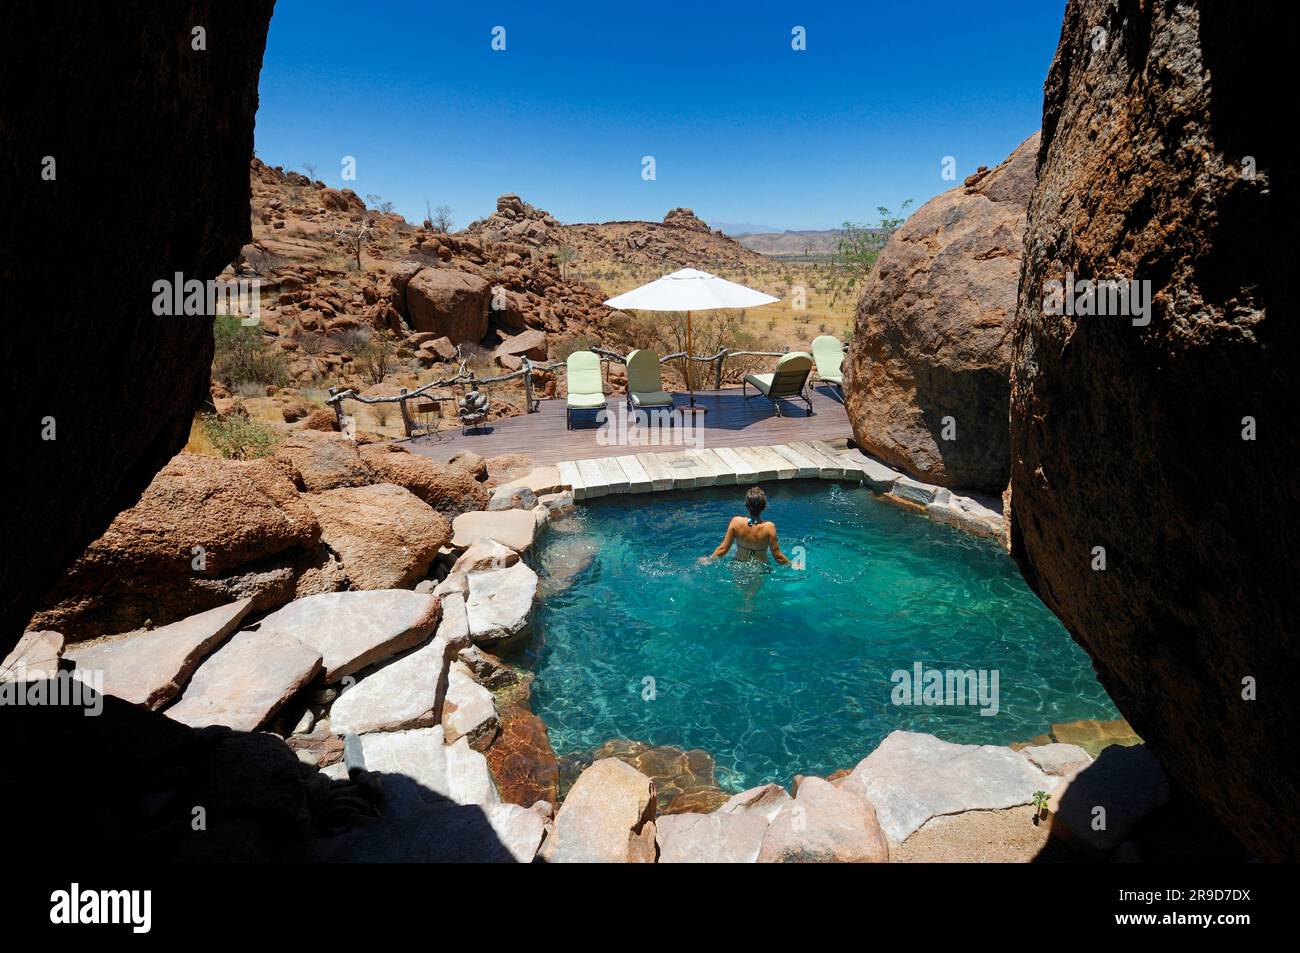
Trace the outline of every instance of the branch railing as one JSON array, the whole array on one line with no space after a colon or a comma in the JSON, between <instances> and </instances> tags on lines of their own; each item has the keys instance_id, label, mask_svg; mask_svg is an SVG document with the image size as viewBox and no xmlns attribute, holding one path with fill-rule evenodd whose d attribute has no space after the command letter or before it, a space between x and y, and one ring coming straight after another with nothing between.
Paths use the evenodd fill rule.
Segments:
<instances>
[{"instance_id":1,"label":"branch railing","mask_svg":"<svg viewBox=\"0 0 1300 953\"><path fill-rule=\"evenodd\" d=\"M399 404L406 436L414 436L417 429L407 403L430 394L432 390L450 387L468 387L472 389L522 379L525 392L526 414L536 412L533 384L533 372L552 372L568 367L564 361L537 362L523 355L521 369L494 376L480 377L471 371L466 371L467 361L461 359L456 376L428 382L412 390L402 387L398 395L364 396L351 388L331 387L326 403L333 407L340 432L347 428L342 402L349 400L365 405ZM714 390L721 390L724 364L728 357L782 357L790 351L762 351L734 350L724 347L711 355L690 355L684 350L659 357L660 364L683 359L702 364L714 363ZM601 347L591 347L604 364L626 364L627 355ZM429 395L435 401L457 401L457 397L446 395ZM457 358L461 354L457 346Z\"/></svg>"}]
</instances>

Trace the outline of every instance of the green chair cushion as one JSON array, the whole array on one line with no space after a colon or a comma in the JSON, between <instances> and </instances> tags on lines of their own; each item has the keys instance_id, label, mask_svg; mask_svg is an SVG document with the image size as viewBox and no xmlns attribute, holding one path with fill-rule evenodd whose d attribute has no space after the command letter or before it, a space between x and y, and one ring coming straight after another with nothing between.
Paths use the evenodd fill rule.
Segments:
<instances>
[{"instance_id":1,"label":"green chair cushion","mask_svg":"<svg viewBox=\"0 0 1300 953\"><path fill-rule=\"evenodd\" d=\"M568 408L585 409L600 408L606 406L606 399L603 393L574 393L570 392L567 396L566 400Z\"/></svg>"},{"instance_id":2,"label":"green chair cushion","mask_svg":"<svg viewBox=\"0 0 1300 953\"><path fill-rule=\"evenodd\" d=\"M672 396L661 390L646 392L630 392L631 403L636 407L654 407L673 406L674 402Z\"/></svg>"}]
</instances>

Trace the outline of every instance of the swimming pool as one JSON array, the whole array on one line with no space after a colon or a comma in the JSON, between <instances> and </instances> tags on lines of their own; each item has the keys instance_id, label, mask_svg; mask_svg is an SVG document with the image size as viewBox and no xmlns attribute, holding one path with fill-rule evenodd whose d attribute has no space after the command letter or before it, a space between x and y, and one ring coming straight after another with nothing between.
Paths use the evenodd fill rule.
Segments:
<instances>
[{"instance_id":1,"label":"swimming pool","mask_svg":"<svg viewBox=\"0 0 1300 953\"><path fill-rule=\"evenodd\" d=\"M526 663L534 670L533 707L547 725L559 755L588 752L613 737L708 751L716 760L719 784L728 790L852 767L894 729L925 731L954 742L1006 744L1044 733L1052 722L1118 717L1083 652L1023 582L1010 558L998 546L873 498L864 487L799 480L764 484L785 555L805 561L803 570L727 560L698 564L719 542L730 517L742 513L744 486L611 497L585 502L573 517L553 523L537 554L543 594ZM975 680L957 679L936 695L931 672L974 672ZM957 701L957 687L971 687L970 705L894 703L925 701L928 680L930 701ZM918 688L909 700L903 686Z\"/></svg>"}]
</instances>

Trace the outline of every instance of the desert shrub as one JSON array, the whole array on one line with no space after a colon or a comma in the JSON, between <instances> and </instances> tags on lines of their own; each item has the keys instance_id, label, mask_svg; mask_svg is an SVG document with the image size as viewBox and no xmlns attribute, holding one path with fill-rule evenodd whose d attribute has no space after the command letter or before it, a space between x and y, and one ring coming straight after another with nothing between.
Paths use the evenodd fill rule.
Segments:
<instances>
[{"instance_id":1,"label":"desert shrub","mask_svg":"<svg viewBox=\"0 0 1300 953\"><path fill-rule=\"evenodd\" d=\"M258 326L245 326L238 315L217 315L214 321L214 357L212 371L213 378L233 390L244 383L282 386L288 383L287 363L282 352L269 343Z\"/></svg>"},{"instance_id":2,"label":"desert shrub","mask_svg":"<svg viewBox=\"0 0 1300 953\"><path fill-rule=\"evenodd\" d=\"M369 384L377 384L383 382L393 368L395 347L391 339L381 334L373 333L367 328L348 329L336 338L340 348L352 358L354 370Z\"/></svg>"},{"instance_id":3,"label":"desert shrub","mask_svg":"<svg viewBox=\"0 0 1300 953\"><path fill-rule=\"evenodd\" d=\"M550 348L552 360L565 361L572 353L582 350L589 350L599 343L589 335L576 335L553 342Z\"/></svg>"},{"instance_id":4,"label":"desert shrub","mask_svg":"<svg viewBox=\"0 0 1300 953\"><path fill-rule=\"evenodd\" d=\"M223 417L213 414L203 414L200 419L204 438L216 453L227 459L247 460L270 455L278 441L276 433L266 421L234 413Z\"/></svg>"}]
</instances>

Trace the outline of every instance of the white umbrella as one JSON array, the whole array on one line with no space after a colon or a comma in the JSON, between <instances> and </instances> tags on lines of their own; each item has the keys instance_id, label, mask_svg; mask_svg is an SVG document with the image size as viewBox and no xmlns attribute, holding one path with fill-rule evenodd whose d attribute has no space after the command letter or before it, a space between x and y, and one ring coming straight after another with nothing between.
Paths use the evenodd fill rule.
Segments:
<instances>
[{"instance_id":1,"label":"white umbrella","mask_svg":"<svg viewBox=\"0 0 1300 953\"><path fill-rule=\"evenodd\" d=\"M687 316L686 350L688 355L686 375L691 406L696 407L689 356L692 350L691 311L756 307L777 302L781 299L693 268L685 268L603 302L608 306L619 309L670 312L685 311Z\"/></svg>"}]
</instances>

